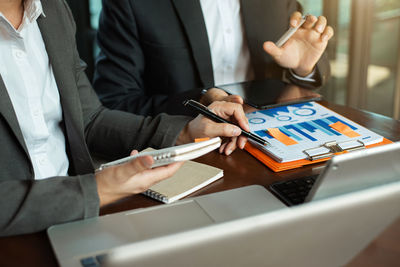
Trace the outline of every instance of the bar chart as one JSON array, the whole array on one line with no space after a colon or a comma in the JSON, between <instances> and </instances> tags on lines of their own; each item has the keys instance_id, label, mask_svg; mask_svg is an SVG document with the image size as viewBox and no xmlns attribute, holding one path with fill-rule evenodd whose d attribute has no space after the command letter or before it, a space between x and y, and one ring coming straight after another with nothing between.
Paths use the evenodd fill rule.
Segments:
<instances>
[{"instance_id":1,"label":"bar chart","mask_svg":"<svg viewBox=\"0 0 400 267\"><path fill-rule=\"evenodd\" d=\"M260 148L281 162L290 161L300 159L304 159L306 156L303 151L321 146L328 142L346 142L352 140L357 140L366 145L377 143L382 141L383 137L332 111L315 102L308 102L274 108L266 110L262 110L247 114L249 121L251 131L269 142L272 146ZM354 133L356 137L351 138L333 126L339 123ZM270 134L272 128L275 134L278 128L280 136L283 135L293 141L288 144Z\"/></svg>"}]
</instances>

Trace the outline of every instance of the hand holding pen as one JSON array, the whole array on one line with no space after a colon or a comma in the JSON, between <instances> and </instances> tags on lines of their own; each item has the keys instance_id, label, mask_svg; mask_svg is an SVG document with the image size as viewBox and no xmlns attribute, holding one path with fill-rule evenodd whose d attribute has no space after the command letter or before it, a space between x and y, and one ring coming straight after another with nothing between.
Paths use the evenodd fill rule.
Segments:
<instances>
[{"instance_id":1,"label":"hand holding pen","mask_svg":"<svg viewBox=\"0 0 400 267\"><path fill-rule=\"evenodd\" d=\"M329 40L333 37L334 33L332 27L328 26L326 17L321 16L317 18L317 17L310 15L303 17L299 11L292 14L290 21L290 26L288 30L276 43L269 41L264 43L264 50L273 57L273 58L281 67L288 68L294 71L298 76L305 77L312 73L316 65L326 48Z\"/></svg>"},{"instance_id":2,"label":"hand holding pen","mask_svg":"<svg viewBox=\"0 0 400 267\"><path fill-rule=\"evenodd\" d=\"M224 123L234 125L240 128L240 132L241 138L245 137L251 139L256 142L263 145L270 145L265 140L249 132L250 131L246 118L246 123L244 124L243 122L238 124L232 122L220 116L215 112L209 108L193 100L188 100L184 102L184 105L193 109L200 114L201 114L210 119L218 123ZM243 109L237 112L240 112L244 114ZM242 149L244 147L244 143L243 146L239 145ZM236 104L230 103L234 106ZM212 107L212 105L209 106Z\"/></svg>"}]
</instances>

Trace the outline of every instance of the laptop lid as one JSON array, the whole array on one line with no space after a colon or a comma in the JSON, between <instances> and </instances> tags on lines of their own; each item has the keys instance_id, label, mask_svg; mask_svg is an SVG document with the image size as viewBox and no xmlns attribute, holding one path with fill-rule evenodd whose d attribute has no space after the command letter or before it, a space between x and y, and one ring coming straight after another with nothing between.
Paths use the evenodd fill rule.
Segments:
<instances>
[{"instance_id":1,"label":"laptop lid","mask_svg":"<svg viewBox=\"0 0 400 267\"><path fill-rule=\"evenodd\" d=\"M298 206L224 223L135 243L114 250L105 256L105 265L114 266L297 266L301 267L326 266L343 266L347 263L367 245L400 215L398 204L400 200L400 182L389 184Z\"/></svg>"},{"instance_id":2,"label":"laptop lid","mask_svg":"<svg viewBox=\"0 0 400 267\"><path fill-rule=\"evenodd\" d=\"M348 193L359 190L400 180L400 142L352 152L333 157L327 164L323 172L318 177L313 187L307 197L305 202L323 199L330 197Z\"/></svg>"},{"instance_id":3,"label":"laptop lid","mask_svg":"<svg viewBox=\"0 0 400 267\"><path fill-rule=\"evenodd\" d=\"M80 261L91 255L109 250L119 246L181 232L188 231L214 224L243 218L287 207L277 199L262 186L253 185L236 189L224 191L179 201L175 203L117 213L85 220L58 225L50 227L47 232L55 254L61 266L83 266Z\"/></svg>"}]
</instances>

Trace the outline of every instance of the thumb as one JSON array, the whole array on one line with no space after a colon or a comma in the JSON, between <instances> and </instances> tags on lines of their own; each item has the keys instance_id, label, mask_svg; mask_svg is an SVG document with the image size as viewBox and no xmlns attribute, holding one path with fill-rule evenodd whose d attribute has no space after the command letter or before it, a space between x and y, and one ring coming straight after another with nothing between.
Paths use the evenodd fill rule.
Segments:
<instances>
[{"instance_id":1,"label":"thumb","mask_svg":"<svg viewBox=\"0 0 400 267\"><path fill-rule=\"evenodd\" d=\"M273 42L269 41L268 41L263 44L263 46L264 50L269 54L276 59L277 58L278 58L282 55L282 51L280 47L279 49Z\"/></svg>"},{"instance_id":2,"label":"thumb","mask_svg":"<svg viewBox=\"0 0 400 267\"><path fill-rule=\"evenodd\" d=\"M231 137L235 137L240 135L241 133L241 129L237 126L231 124L225 123L215 123L214 127L210 127L210 133L208 133L208 136L212 136Z\"/></svg>"},{"instance_id":3,"label":"thumb","mask_svg":"<svg viewBox=\"0 0 400 267\"><path fill-rule=\"evenodd\" d=\"M134 172L141 172L148 169L152 169L151 168L154 162L153 158L150 156L143 156L132 160L129 163Z\"/></svg>"},{"instance_id":4,"label":"thumb","mask_svg":"<svg viewBox=\"0 0 400 267\"><path fill-rule=\"evenodd\" d=\"M238 95L228 95L230 96L226 97L225 101L235 103L242 105L243 105L244 102L242 97Z\"/></svg>"}]
</instances>

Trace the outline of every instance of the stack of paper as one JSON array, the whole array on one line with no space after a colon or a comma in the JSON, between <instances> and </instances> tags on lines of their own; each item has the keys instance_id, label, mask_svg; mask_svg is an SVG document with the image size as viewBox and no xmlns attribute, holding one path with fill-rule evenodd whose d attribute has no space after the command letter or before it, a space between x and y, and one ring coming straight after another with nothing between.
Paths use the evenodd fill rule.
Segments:
<instances>
[{"instance_id":1,"label":"stack of paper","mask_svg":"<svg viewBox=\"0 0 400 267\"><path fill-rule=\"evenodd\" d=\"M329 154L330 150L325 144L335 143L338 147L345 151L357 146L366 147L383 142L383 137L332 111L315 102L307 102L258 111L247 114L249 121L251 132L261 137L270 143L270 146L262 146L257 144L249 145L247 150L254 155L250 150L256 147L271 158L278 163L287 163L310 159L310 155L324 155Z\"/></svg>"}]
</instances>

